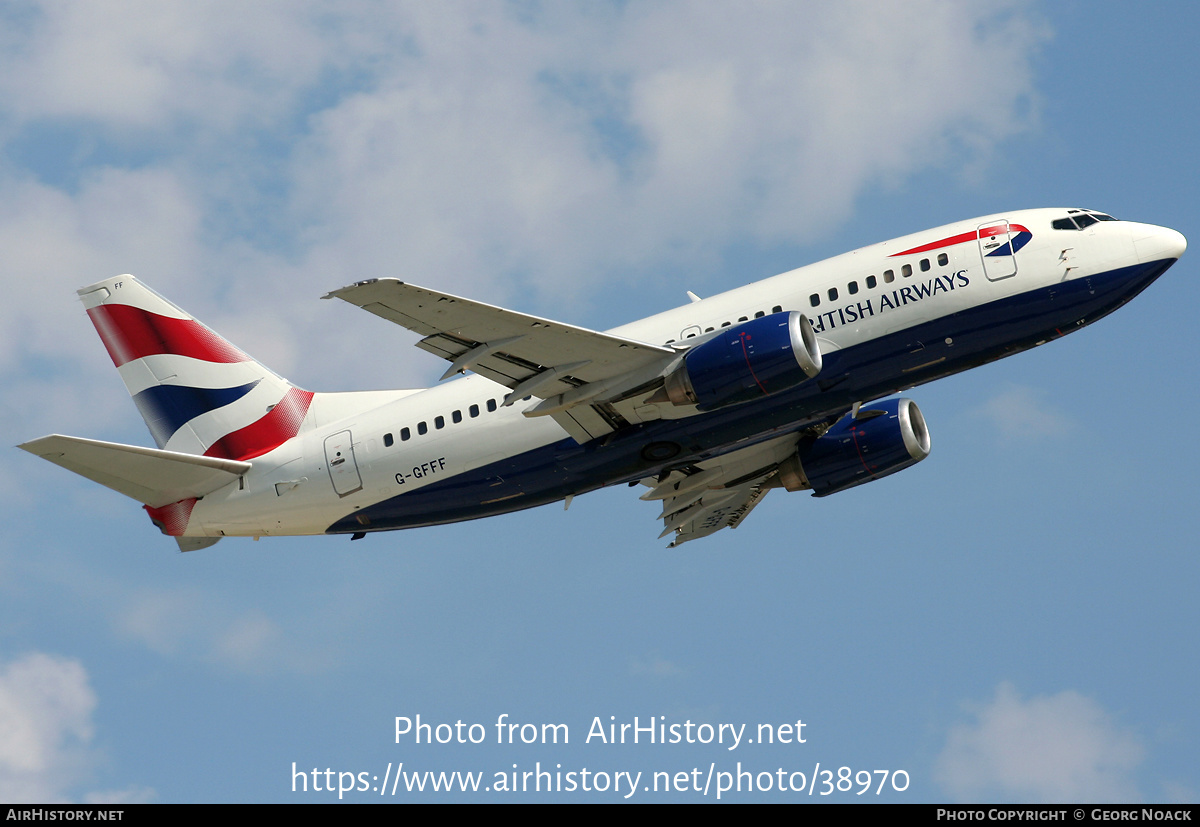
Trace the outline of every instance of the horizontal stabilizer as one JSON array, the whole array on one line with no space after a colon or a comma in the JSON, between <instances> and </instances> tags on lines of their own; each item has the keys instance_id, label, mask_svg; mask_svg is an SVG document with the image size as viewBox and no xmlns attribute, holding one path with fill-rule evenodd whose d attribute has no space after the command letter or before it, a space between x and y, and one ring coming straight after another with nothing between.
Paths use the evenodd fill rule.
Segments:
<instances>
[{"instance_id":1,"label":"horizontal stabilizer","mask_svg":"<svg viewBox=\"0 0 1200 827\"><path fill-rule=\"evenodd\" d=\"M252 466L247 462L188 454L61 435L51 435L17 446L22 449L154 508L165 506L188 498L201 497L222 487L248 472Z\"/></svg>"}]
</instances>

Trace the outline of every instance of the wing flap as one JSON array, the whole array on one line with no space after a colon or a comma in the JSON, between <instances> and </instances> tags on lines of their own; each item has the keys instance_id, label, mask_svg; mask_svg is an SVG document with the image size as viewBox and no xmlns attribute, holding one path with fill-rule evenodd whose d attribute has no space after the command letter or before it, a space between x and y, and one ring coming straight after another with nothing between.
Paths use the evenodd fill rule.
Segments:
<instances>
[{"instance_id":1,"label":"wing flap","mask_svg":"<svg viewBox=\"0 0 1200 827\"><path fill-rule=\"evenodd\" d=\"M668 547L672 549L686 542L708 536L726 527L735 528L766 495L770 489L761 484L765 480L749 483L706 496L673 521L668 518L662 537L674 530L675 537Z\"/></svg>"},{"instance_id":2,"label":"wing flap","mask_svg":"<svg viewBox=\"0 0 1200 827\"><path fill-rule=\"evenodd\" d=\"M674 531L674 537L669 547L674 548L686 542L708 536L724 528L736 528L777 483L778 465L794 454L798 440L798 434L790 434L744 448L698 464L684 471L678 471L663 480L653 479L643 481L650 489L641 499L664 502L659 516L664 522L663 538Z\"/></svg>"},{"instance_id":3,"label":"wing flap","mask_svg":"<svg viewBox=\"0 0 1200 827\"><path fill-rule=\"evenodd\" d=\"M192 497L201 497L230 483L251 469L251 463L120 444L63 435L51 435L16 446L22 449L154 508L165 506Z\"/></svg>"}]
</instances>

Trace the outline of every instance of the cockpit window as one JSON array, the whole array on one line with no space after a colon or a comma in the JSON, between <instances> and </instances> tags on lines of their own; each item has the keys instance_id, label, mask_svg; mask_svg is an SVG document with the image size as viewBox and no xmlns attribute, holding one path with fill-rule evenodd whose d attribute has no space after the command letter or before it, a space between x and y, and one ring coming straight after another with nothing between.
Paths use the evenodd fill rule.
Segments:
<instances>
[{"instance_id":1,"label":"cockpit window","mask_svg":"<svg viewBox=\"0 0 1200 827\"><path fill-rule=\"evenodd\" d=\"M1099 221L1116 221L1119 220L1110 215L1093 211L1085 211L1072 209L1068 211L1069 217L1052 221L1052 228L1062 230L1081 230Z\"/></svg>"}]
</instances>

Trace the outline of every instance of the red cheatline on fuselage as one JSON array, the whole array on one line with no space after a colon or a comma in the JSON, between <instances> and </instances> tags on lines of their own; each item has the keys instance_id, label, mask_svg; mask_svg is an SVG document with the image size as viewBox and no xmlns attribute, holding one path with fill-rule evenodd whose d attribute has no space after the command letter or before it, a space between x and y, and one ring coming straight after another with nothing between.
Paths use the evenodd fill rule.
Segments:
<instances>
[{"instance_id":1,"label":"red cheatline on fuselage","mask_svg":"<svg viewBox=\"0 0 1200 827\"><path fill-rule=\"evenodd\" d=\"M992 237L1008 230L1014 232L1030 232L1022 225L1001 222L992 226L970 231L906 250L891 254L889 257L893 257L921 253L976 240L978 236Z\"/></svg>"}]
</instances>

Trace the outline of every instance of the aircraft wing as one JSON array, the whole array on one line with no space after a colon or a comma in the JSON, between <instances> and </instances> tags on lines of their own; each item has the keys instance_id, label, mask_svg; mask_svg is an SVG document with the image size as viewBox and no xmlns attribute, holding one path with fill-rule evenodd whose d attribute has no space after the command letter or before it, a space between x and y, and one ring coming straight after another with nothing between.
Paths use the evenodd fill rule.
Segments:
<instances>
[{"instance_id":1,"label":"aircraft wing","mask_svg":"<svg viewBox=\"0 0 1200 827\"><path fill-rule=\"evenodd\" d=\"M525 413L530 416L552 415L581 443L624 425L617 414L603 406L642 389L651 390L678 355L674 349L603 333L521 313L387 278L367 280L331 292L323 298L339 298L424 336L417 346L452 363L443 378L471 369L511 389L506 405L530 395L545 401Z\"/></svg>"},{"instance_id":2,"label":"aircraft wing","mask_svg":"<svg viewBox=\"0 0 1200 827\"><path fill-rule=\"evenodd\" d=\"M700 463L684 471L675 471L666 480L649 479L641 482L652 489L641 496L642 500L663 502L660 518L665 522L661 538L674 531L675 537L668 547L674 548L685 542L705 537L727 527L736 528L773 487L779 487L778 474L780 465L795 453L799 435L789 434Z\"/></svg>"}]
</instances>

